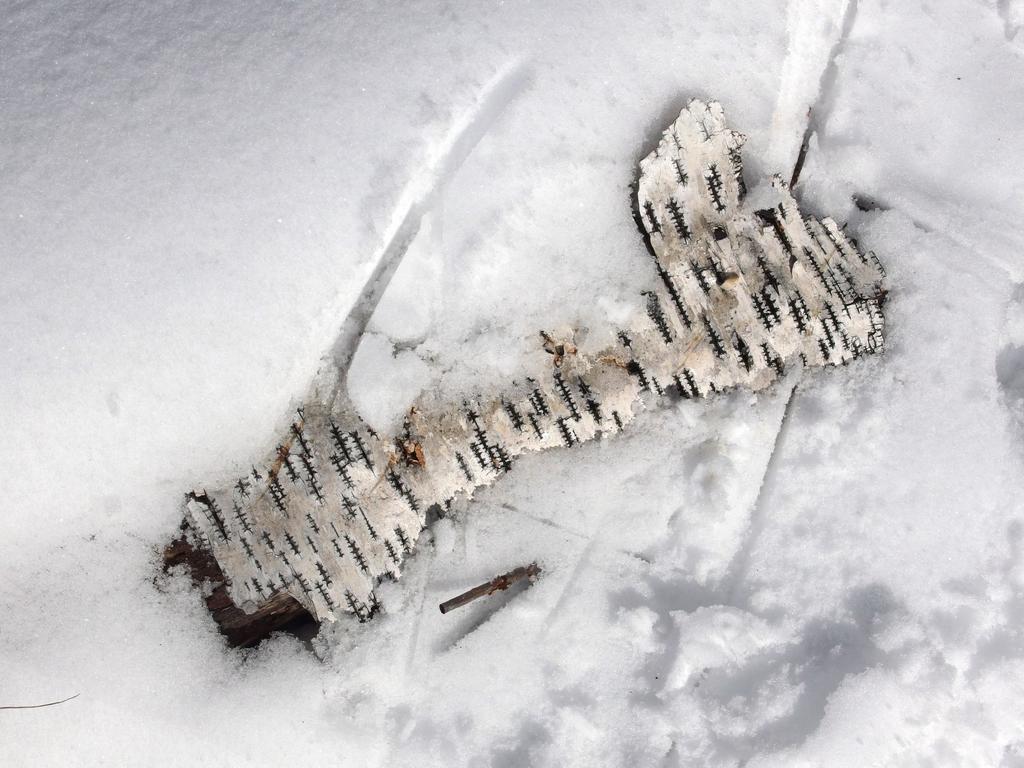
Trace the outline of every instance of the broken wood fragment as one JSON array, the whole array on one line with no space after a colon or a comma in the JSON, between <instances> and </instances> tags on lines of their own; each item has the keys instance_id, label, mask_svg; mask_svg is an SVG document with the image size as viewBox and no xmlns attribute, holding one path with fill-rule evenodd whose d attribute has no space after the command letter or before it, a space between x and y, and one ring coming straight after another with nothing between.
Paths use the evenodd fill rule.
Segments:
<instances>
[{"instance_id":1,"label":"broken wood fragment","mask_svg":"<svg viewBox=\"0 0 1024 768\"><path fill-rule=\"evenodd\" d=\"M285 631L294 630L313 621L312 616L303 606L286 592L281 591L269 596L253 613L245 613L232 600L227 588L226 578L216 560L208 550L194 546L186 532L166 547L163 557L163 570L167 572L178 566L183 566L196 586L205 585L210 591L204 600L207 608L230 645L234 647L247 647L257 643L275 631Z\"/></svg>"},{"instance_id":2,"label":"broken wood fragment","mask_svg":"<svg viewBox=\"0 0 1024 768\"><path fill-rule=\"evenodd\" d=\"M475 600L507 589L513 584L523 579L533 580L542 571L535 561L527 566L522 566L499 576L486 583L482 584L444 602L439 605L440 612L444 614L454 609L465 605Z\"/></svg>"}]
</instances>

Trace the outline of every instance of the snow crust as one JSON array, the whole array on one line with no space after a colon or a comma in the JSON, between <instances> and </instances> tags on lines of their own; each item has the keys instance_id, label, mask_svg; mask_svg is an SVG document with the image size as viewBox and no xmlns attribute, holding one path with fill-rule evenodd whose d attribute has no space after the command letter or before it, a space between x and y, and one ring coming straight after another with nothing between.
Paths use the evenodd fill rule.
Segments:
<instances>
[{"instance_id":1,"label":"snow crust","mask_svg":"<svg viewBox=\"0 0 1024 768\"><path fill-rule=\"evenodd\" d=\"M43 1L6 8L0 34L0 169L0 406L4 426L0 554L0 707L82 695L58 708L0 711L0 764L7 765L819 765L1018 765L1024 763L1023 517L1024 404L1024 175L1024 43L1019 2L835 3L402 4L59 4ZM689 96L718 98L746 136L747 183L791 169L809 105L813 131L797 195L810 211L844 220L861 247L879 252L889 273L886 354L842 369L784 381L770 391L652 409L621 439L523 459L504 481L428 531L401 581L381 591L385 613L369 625L346 624L316 644L323 661L287 635L245 653L227 649L185 577L157 578L159 551L181 522L180 491L261 454L314 374L401 203L488 82L510 70L525 80L431 209L374 317L349 379L363 417L385 422L424 388L468 389L501 382L539 351L536 329L570 324L588 328L593 343L636 303L648 262L627 202L636 163ZM545 572L531 588L440 616L437 602L534 558Z\"/></svg>"}]
</instances>

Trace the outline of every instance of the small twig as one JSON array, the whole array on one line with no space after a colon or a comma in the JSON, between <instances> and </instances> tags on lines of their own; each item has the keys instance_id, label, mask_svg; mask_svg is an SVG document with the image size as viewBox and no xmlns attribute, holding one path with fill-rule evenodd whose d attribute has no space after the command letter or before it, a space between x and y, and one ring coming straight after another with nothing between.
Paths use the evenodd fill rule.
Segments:
<instances>
[{"instance_id":1,"label":"small twig","mask_svg":"<svg viewBox=\"0 0 1024 768\"><path fill-rule=\"evenodd\" d=\"M525 578L533 579L541 572L540 567L535 562L525 566L521 566L486 583L478 586L444 602L439 605L440 612L444 614L454 609L462 606L477 599L506 589L514 583Z\"/></svg>"},{"instance_id":2,"label":"small twig","mask_svg":"<svg viewBox=\"0 0 1024 768\"><path fill-rule=\"evenodd\" d=\"M812 119L812 109L808 109L807 118L807 122L799 151L792 173L789 185L790 189L794 189L798 182L801 171L805 162L812 134L814 133L814 122Z\"/></svg>"},{"instance_id":3,"label":"small twig","mask_svg":"<svg viewBox=\"0 0 1024 768\"><path fill-rule=\"evenodd\" d=\"M41 708L58 705L76 698L81 694L77 693L72 696L66 698L62 700L40 704L30 705L20 705L0 706L0 710L32 709Z\"/></svg>"}]
</instances>

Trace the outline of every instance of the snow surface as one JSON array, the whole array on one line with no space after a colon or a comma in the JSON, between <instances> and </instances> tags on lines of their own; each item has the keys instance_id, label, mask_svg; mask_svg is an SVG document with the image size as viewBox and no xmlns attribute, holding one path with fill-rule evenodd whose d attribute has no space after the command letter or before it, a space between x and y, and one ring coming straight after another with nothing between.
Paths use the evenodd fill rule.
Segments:
<instances>
[{"instance_id":1,"label":"snow surface","mask_svg":"<svg viewBox=\"0 0 1024 768\"><path fill-rule=\"evenodd\" d=\"M0 707L81 696L56 708L0 711L0 765L707 765L711 766L1024 765L1024 230L1024 32L1021 0L940 2L502 3L36 3L8 3L0 27L0 409L4 425L0 556ZM890 273L886 354L842 369L785 381L771 391L653 409L617 440L524 458L507 478L425 534L402 580L381 590L386 614L368 625L347 624L315 644L322 661L295 638L280 635L248 653L227 649L186 578L157 578L160 549L180 523L182 492L257 457L305 390L405 198L425 184L438 149L495 80L515 86L479 144L436 199L376 314L349 376L353 398L367 418L384 423L425 387L456 392L503 381L538 351L537 329L572 324L600 335L636 301L651 272L627 202L637 161L690 95L720 99L733 126L747 133L747 182L791 168L811 105L811 146L797 194L808 210L845 220L861 245L877 252ZM533 558L545 568L533 587L440 616L438 601Z\"/></svg>"}]
</instances>

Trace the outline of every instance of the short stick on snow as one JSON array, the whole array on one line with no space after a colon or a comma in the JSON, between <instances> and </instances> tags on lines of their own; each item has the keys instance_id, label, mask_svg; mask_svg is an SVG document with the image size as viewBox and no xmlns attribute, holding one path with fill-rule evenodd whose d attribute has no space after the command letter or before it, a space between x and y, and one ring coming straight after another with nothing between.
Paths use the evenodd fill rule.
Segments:
<instances>
[{"instance_id":1,"label":"short stick on snow","mask_svg":"<svg viewBox=\"0 0 1024 768\"><path fill-rule=\"evenodd\" d=\"M528 577L531 581L542 571L535 561L527 566L522 566L497 577L486 583L482 584L444 602L439 605L440 612L444 614L454 609L467 604L475 600L507 589L513 584Z\"/></svg>"}]
</instances>

